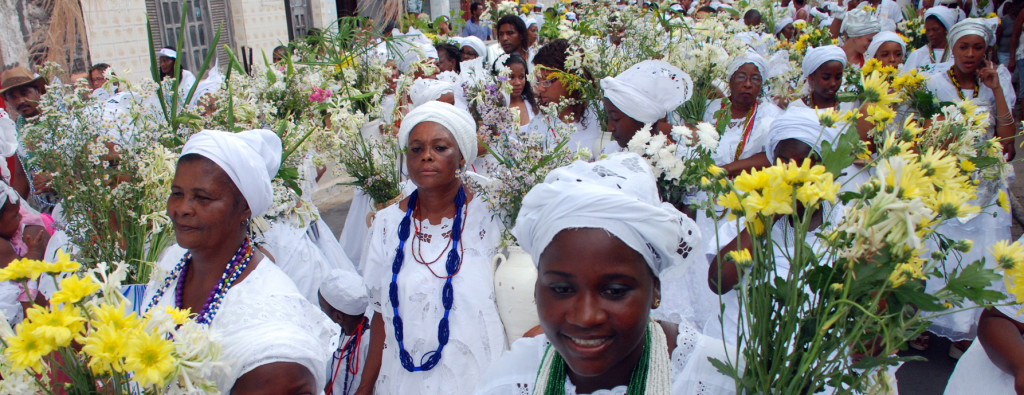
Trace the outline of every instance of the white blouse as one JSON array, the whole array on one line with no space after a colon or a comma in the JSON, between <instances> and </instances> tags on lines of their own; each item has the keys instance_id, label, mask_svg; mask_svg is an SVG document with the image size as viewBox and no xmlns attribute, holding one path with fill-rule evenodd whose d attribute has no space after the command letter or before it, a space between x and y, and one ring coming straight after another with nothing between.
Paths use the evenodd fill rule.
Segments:
<instances>
[{"instance_id":1,"label":"white blouse","mask_svg":"<svg viewBox=\"0 0 1024 395\"><path fill-rule=\"evenodd\" d=\"M502 226L478 194L467 204L461 248L462 267L452 280L454 299L449 318L449 340L437 365L428 371L408 372L399 362L399 348L395 338L394 313L389 296L389 287L392 280L392 266L399 243L398 228L405 214L396 203L378 212L369 234L370 239L364 254L364 276L370 297L370 308L381 314L386 328L386 338L380 371L375 388L375 393L386 394L429 393L434 394L469 394L485 370L500 357L505 348L504 329L497 312L493 282L492 258L496 254ZM445 262L453 220L445 218L439 225L423 221L417 236L414 228L418 221L413 221L404 248L404 262L397 278L399 307L404 329L404 346L418 367L426 354L438 348L438 324L444 313L441 295L445 280L436 276L446 277ZM436 262L428 265L417 262L412 248L415 243L417 255L428 261L438 258Z\"/></svg>"},{"instance_id":2,"label":"white blouse","mask_svg":"<svg viewBox=\"0 0 1024 395\"><path fill-rule=\"evenodd\" d=\"M764 147L767 141L771 124L782 112L780 108L769 101L761 100L754 115L753 126L741 153L738 159L746 159L764 151ZM736 161L736 151L742 141L746 125L746 117L731 119L720 139L718 147L713 156L717 166L722 166ZM717 121L715 113L722 108L722 99L715 99L710 102L703 117L704 121L714 125Z\"/></svg>"},{"instance_id":3,"label":"white blouse","mask_svg":"<svg viewBox=\"0 0 1024 395\"><path fill-rule=\"evenodd\" d=\"M569 137L569 141L566 147L573 152L586 148L594 156L601 152L606 142L610 140L610 135L605 137L601 130L601 124L594 109L588 108L581 119L571 125L575 130ZM531 120L529 124L523 126L528 132L545 135L545 146L554 147L558 142L554 140L554 131L557 126L564 126L565 124L562 120L550 117L542 113L537 113Z\"/></svg>"}]
</instances>

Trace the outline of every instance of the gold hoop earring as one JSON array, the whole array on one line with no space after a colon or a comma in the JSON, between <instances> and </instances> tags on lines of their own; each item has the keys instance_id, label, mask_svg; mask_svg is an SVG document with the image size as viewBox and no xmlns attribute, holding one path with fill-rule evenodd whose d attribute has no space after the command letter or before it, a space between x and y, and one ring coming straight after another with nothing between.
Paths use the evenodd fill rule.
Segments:
<instances>
[{"instance_id":1,"label":"gold hoop earring","mask_svg":"<svg viewBox=\"0 0 1024 395\"><path fill-rule=\"evenodd\" d=\"M653 307L651 307L655 309L658 308L660 305L661 301L660 297L656 297L654 301Z\"/></svg>"}]
</instances>

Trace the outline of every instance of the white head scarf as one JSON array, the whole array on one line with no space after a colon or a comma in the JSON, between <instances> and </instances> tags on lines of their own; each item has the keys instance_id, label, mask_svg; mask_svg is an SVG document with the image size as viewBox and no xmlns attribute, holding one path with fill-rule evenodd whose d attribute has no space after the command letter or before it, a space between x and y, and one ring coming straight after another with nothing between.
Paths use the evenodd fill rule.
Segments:
<instances>
[{"instance_id":1,"label":"white head scarf","mask_svg":"<svg viewBox=\"0 0 1024 395\"><path fill-rule=\"evenodd\" d=\"M175 59L177 58L177 54L176 51L168 48L162 48L156 52L158 58L159 57L165 57Z\"/></svg>"},{"instance_id":2,"label":"white head scarf","mask_svg":"<svg viewBox=\"0 0 1024 395\"><path fill-rule=\"evenodd\" d=\"M410 88L409 94L412 101L413 108L417 107L427 102L440 99L443 94L450 93L454 93L454 86L451 82L443 81L436 79L430 79L418 78Z\"/></svg>"},{"instance_id":3,"label":"white head scarf","mask_svg":"<svg viewBox=\"0 0 1024 395\"><path fill-rule=\"evenodd\" d=\"M881 32L874 36L864 55L866 59L874 58L876 53L882 44L886 42L894 42L900 45L905 57L906 57L906 43L900 35L896 33L888 31Z\"/></svg>"},{"instance_id":4,"label":"white head scarf","mask_svg":"<svg viewBox=\"0 0 1024 395\"><path fill-rule=\"evenodd\" d=\"M847 61L847 57L845 52L840 47L833 45L829 45L816 48L809 49L806 54L802 64L802 74L804 79L808 77L824 64L830 61L840 61L845 68Z\"/></svg>"},{"instance_id":5,"label":"white head scarf","mask_svg":"<svg viewBox=\"0 0 1024 395\"><path fill-rule=\"evenodd\" d=\"M323 280L319 289L320 295L334 308L346 314L355 316L365 314L368 303L368 294L363 279L355 272L350 270L332 269Z\"/></svg>"},{"instance_id":6,"label":"white head scarf","mask_svg":"<svg viewBox=\"0 0 1024 395\"><path fill-rule=\"evenodd\" d=\"M399 145L403 148L408 147L409 139L412 129L421 122L435 122L446 128L455 139L466 165L471 164L477 156L477 144L476 123L467 111L446 103L435 101L430 101L415 108L406 115L402 121L398 135Z\"/></svg>"},{"instance_id":7,"label":"white head scarf","mask_svg":"<svg viewBox=\"0 0 1024 395\"><path fill-rule=\"evenodd\" d=\"M700 244L700 233L695 223L668 203L661 202L652 170L644 160L632 153L613 153L605 159L592 163L578 161L568 166L551 171L543 183L536 186L525 196L512 233L525 251L529 252L535 265L539 265L540 256L558 233L566 229L593 228L605 230L642 255L656 276L672 267L689 264L698 258L703 259L703 254L692 250Z\"/></svg>"},{"instance_id":8,"label":"white head scarf","mask_svg":"<svg viewBox=\"0 0 1024 395\"><path fill-rule=\"evenodd\" d=\"M948 31L948 46L952 47L959 39L966 36L975 35L982 37L988 46L992 46L995 42L995 37L994 30L986 19L978 18L968 18L957 23Z\"/></svg>"},{"instance_id":9,"label":"white head scarf","mask_svg":"<svg viewBox=\"0 0 1024 395\"><path fill-rule=\"evenodd\" d=\"M840 33L852 38L864 36L871 34L881 32L881 25L878 18L872 13L858 8L847 13L846 17L843 21L840 29Z\"/></svg>"},{"instance_id":10,"label":"white head scarf","mask_svg":"<svg viewBox=\"0 0 1024 395\"><path fill-rule=\"evenodd\" d=\"M796 139L809 145L813 151L820 154L823 141L834 143L838 136L838 130L834 128L826 128L822 126L815 110L807 107L791 106L770 125L769 138L765 146L765 151L771 163L775 163L775 149L780 142L789 139Z\"/></svg>"},{"instance_id":11,"label":"white head scarf","mask_svg":"<svg viewBox=\"0 0 1024 395\"><path fill-rule=\"evenodd\" d=\"M794 19L790 17L785 17L775 22L775 30L774 34L780 34L785 27L794 23Z\"/></svg>"},{"instance_id":12,"label":"white head scarf","mask_svg":"<svg viewBox=\"0 0 1024 395\"><path fill-rule=\"evenodd\" d=\"M204 130L190 137L183 147L181 155L197 154L214 162L226 173L244 197L254 218L261 215L272 205L273 195L271 181L279 169L282 155L282 144L280 139L274 132L264 129L259 129L235 133L212 130Z\"/></svg>"},{"instance_id":13,"label":"white head scarf","mask_svg":"<svg viewBox=\"0 0 1024 395\"><path fill-rule=\"evenodd\" d=\"M0 108L0 156L6 158L15 154L18 147L18 137L16 124L6 111L2 108Z\"/></svg>"},{"instance_id":14,"label":"white head scarf","mask_svg":"<svg viewBox=\"0 0 1024 395\"><path fill-rule=\"evenodd\" d=\"M615 77L606 77L600 81L605 97L629 117L644 123L653 123L661 119L692 97L693 84L690 76L678 68L666 62L658 60L645 60L631 67Z\"/></svg>"},{"instance_id":15,"label":"white head scarf","mask_svg":"<svg viewBox=\"0 0 1024 395\"><path fill-rule=\"evenodd\" d=\"M945 28L948 32L960 19L960 15L957 11L947 7L941 6L935 6L928 9L924 14L924 20L934 16Z\"/></svg>"},{"instance_id":16,"label":"white head scarf","mask_svg":"<svg viewBox=\"0 0 1024 395\"><path fill-rule=\"evenodd\" d=\"M521 18L524 22L527 29L532 25L537 25L537 20L531 17L521 16Z\"/></svg>"},{"instance_id":17,"label":"white head scarf","mask_svg":"<svg viewBox=\"0 0 1024 395\"><path fill-rule=\"evenodd\" d=\"M767 80L769 77L769 73L768 60L756 52L754 51L747 51L734 59L728 66L726 70L726 76L731 80L733 74L742 66L749 63L755 65L761 74L762 80Z\"/></svg>"},{"instance_id":18,"label":"white head scarf","mask_svg":"<svg viewBox=\"0 0 1024 395\"><path fill-rule=\"evenodd\" d=\"M484 42L478 38L474 36L468 36L466 37L459 38L460 49L467 46L471 47L477 53L480 58L485 58L487 55L487 48Z\"/></svg>"},{"instance_id":19,"label":"white head scarf","mask_svg":"<svg viewBox=\"0 0 1024 395\"><path fill-rule=\"evenodd\" d=\"M8 204L12 204L17 203L20 199L20 195L5 181L0 181L0 208L2 208Z\"/></svg>"}]
</instances>

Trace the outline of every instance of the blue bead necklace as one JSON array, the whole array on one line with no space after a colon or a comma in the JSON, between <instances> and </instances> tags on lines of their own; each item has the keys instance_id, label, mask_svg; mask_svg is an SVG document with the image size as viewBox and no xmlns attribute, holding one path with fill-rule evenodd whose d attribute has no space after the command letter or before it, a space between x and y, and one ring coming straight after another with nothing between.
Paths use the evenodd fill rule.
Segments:
<instances>
[{"instance_id":1,"label":"blue bead necklace","mask_svg":"<svg viewBox=\"0 0 1024 395\"><path fill-rule=\"evenodd\" d=\"M210 293L201 311L196 314L195 322L202 324L209 324L217 313L224 297L229 289L233 286L240 274L244 272L255 253L255 249L251 247L251 240L247 237L232 259L226 267L221 279ZM145 311L149 311L153 306L157 305L166 291L174 280L178 280L175 292L175 307L179 308L183 306L183 287L189 264L191 263L191 254L187 251L180 261L165 278L160 287L156 291Z\"/></svg>"},{"instance_id":2,"label":"blue bead necklace","mask_svg":"<svg viewBox=\"0 0 1024 395\"><path fill-rule=\"evenodd\" d=\"M411 218L417 204L418 190L410 195L405 215L400 224L398 232L399 238L399 244L392 267L392 278L389 288L389 298L393 308L394 317L393 322L395 339L399 347L399 357L401 365L409 372L428 371L437 365L442 355L443 350L449 339L449 315L453 304L454 294L452 284L452 277L459 271L462 262L459 253L459 245L462 233L462 211L466 198L464 187L460 186L455 199L456 211L453 223L451 239L452 243L446 262L446 270L448 275L442 290L442 302L444 309L444 314L438 325L438 345L437 349L424 354L420 362L420 366L415 365L411 356L404 346L404 327L399 311L399 303L397 278L404 261L404 245L410 234Z\"/></svg>"}]
</instances>

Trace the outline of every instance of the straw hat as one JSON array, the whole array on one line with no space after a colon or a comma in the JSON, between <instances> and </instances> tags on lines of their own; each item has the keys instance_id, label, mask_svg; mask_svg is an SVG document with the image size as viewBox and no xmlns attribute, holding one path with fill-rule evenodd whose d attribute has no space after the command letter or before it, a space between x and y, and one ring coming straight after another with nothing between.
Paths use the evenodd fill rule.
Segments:
<instances>
[{"instance_id":1,"label":"straw hat","mask_svg":"<svg viewBox=\"0 0 1024 395\"><path fill-rule=\"evenodd\" d=\"M3 72L0 76L0 95L3 95L10 90L25 85L34 85L41 93L45 93L46 81L44 77L35 74L23 67L15 67Z\"/></svg>"}]
</instances>

